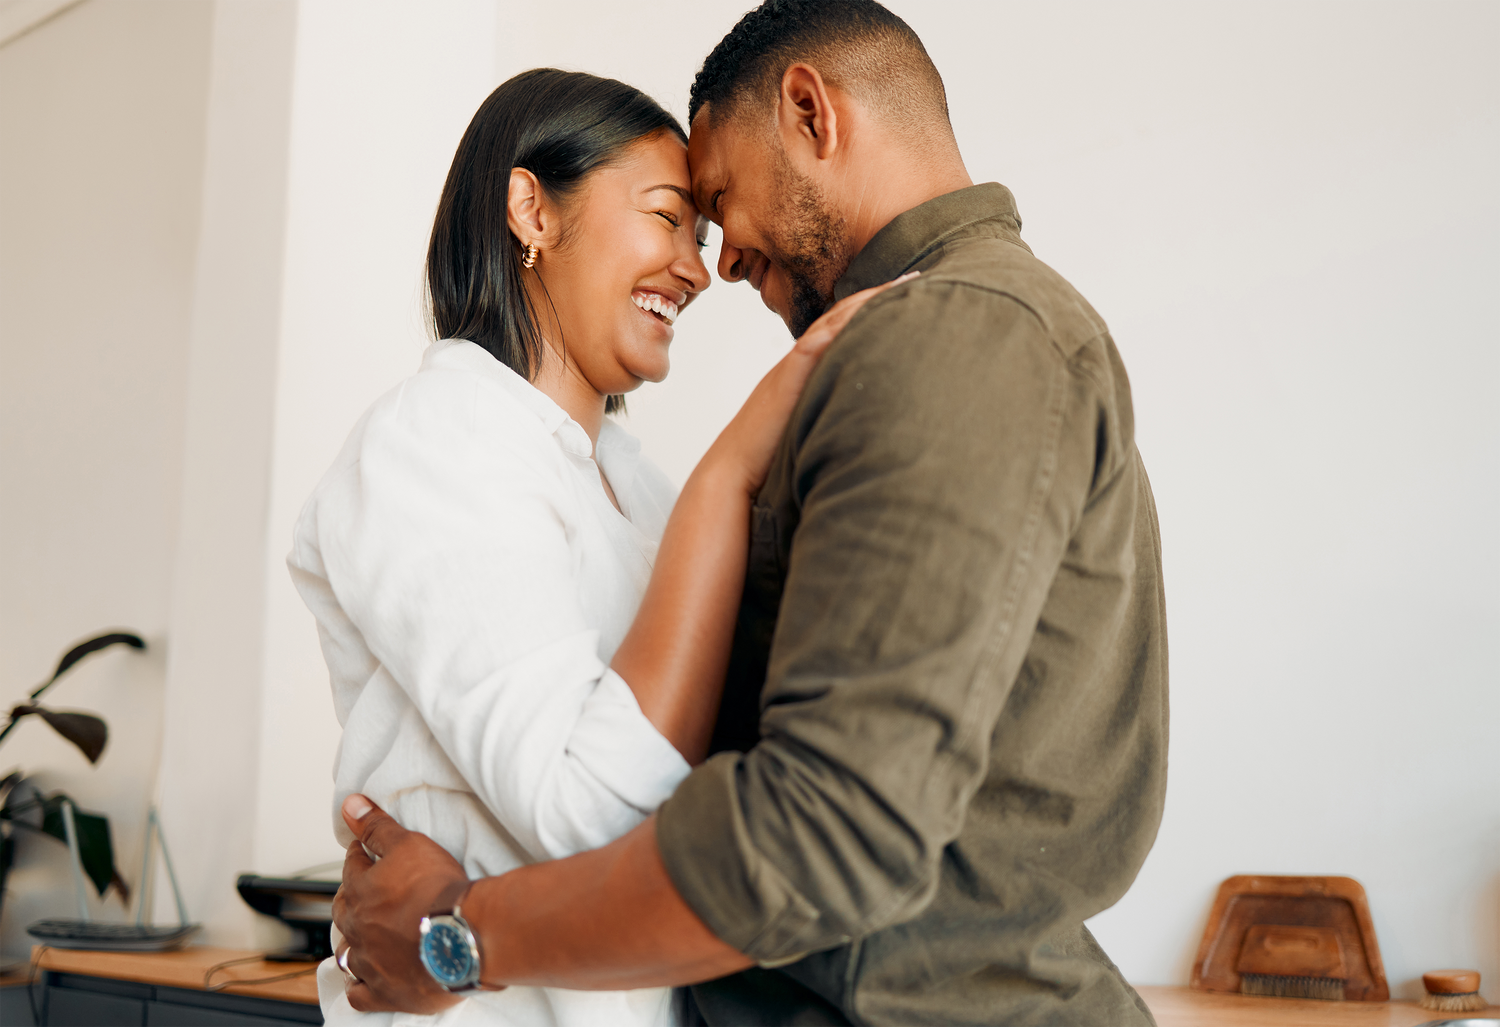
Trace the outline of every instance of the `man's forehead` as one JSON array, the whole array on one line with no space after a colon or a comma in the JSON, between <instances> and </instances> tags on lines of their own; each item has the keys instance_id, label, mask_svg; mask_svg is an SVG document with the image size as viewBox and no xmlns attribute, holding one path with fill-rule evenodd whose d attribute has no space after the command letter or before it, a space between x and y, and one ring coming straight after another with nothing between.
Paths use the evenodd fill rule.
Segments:
<instances>
[{"instance_id":1,"label":"man's forehead","mask_svg":"<svg viewBox=\"0 0 1500 1027\"><path fill-rule=\"evenodd\" d=\"M732 126L727 120L717 125L712 124L706 106L698 112L691 125L688 149L689 168L694 192L703 200L709 199L701 194L701 190L717 188L726 175L729 152L732 145Z\"/></svg>"}]
</instances>

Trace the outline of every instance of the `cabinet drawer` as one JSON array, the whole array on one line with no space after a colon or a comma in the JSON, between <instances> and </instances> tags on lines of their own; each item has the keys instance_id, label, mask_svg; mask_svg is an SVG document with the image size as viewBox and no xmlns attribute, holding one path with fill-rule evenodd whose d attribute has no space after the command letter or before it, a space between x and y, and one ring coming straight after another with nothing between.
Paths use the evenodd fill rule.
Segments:
<instances>
[{"instance_id":1,"label":"cabinet drawer","mask_svg":"<svg viewBox=\"0 0 1500 1027\"><path fill-rule=\"evenodd\" d=\"M147 1016L148 1027L216 1027L238 1024L254 1027L270 1024L301 1024L320 1025L324 1022L318 1005L307 1005L223 992L215 993L161 986L156 986Z\"/></svg>"},{"instance_id":2,"label":"cabinet drawer","mask_svg":"<svg viewBox=\"0 0 1500 1027\"><path fill-rule=\"evenodd\" d=\"M51 987L48 991L45 1013L45 1023L50 1027L100 1027L105 1024L114 1027L142 1027L146 1022L146 1001L90 991Z\"/></svg>"},{"instance_id":3,"label":"cabinet drawer","mask_svg":"<svg viewBox=\"0 0 1500 1027\"><path fill-rule=\"evenodd\" d=\"M211 992L49 971L45 974L44 1027L297 1027L323 1024L319 1006L251 996Z\"/></svg>"},{"instance_id":4,"label":"cabinet drawer","mask_svg":"<svg viewBox=\"0 0 1500 1027\"><path fill-rule=\"evenodd\" d=\"M145 1027L284 1027L292 1021L262 1017L244 1013L209 1009L163 1002L152 1002L147 1005Z\"/></svg>"}]
</instances>

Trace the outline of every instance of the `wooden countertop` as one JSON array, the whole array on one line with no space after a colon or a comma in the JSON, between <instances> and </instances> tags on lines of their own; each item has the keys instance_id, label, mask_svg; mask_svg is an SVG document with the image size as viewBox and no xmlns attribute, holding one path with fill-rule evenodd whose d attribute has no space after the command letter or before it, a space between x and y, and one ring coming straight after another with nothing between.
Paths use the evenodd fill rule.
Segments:
<instances>
[{"instance_id":1,"label":"wooden countertop","mask_svg":"<svg viewBox=\"0 0 1500 1027\"><path fill-rule=\"evenodd\" d=\"M1491 1006L1487 1010L1464 1014L1443 1014L1426 1009L1416 1002L1395 1001L1383 1003L1326 1001L1245 996L1192 990L1184 987L1136 986L1161 1027L1411 1027L1431 1021L1463 1016L1500 1018L1500 1007Z\"/></svg>"},{"instance_id":2,"label":"wooden countertop","mask_svg":"<svg viewBox=\"0 0 1500 1027\"><path fill-rule=\"evenodd\" d=\"M190 946L176 951L152 953L87 951L47 948L40 953L39 968L60 972L133 981L150 984L197 990L205 990L205 974L218 963L257 956L259 952L204 946ZM278 963L257 959L215 972L212 982L247 981L303 971L303 975L271 983L255 984L234 984L221 990L227 993L311 1004L318 1002L314 963Z\"/></svg>"},{"instance_id":3,"label":"wooden countertop","mask_svg":"<svg viewBox=\"0 0 1500 1027\"><path fill-rule=\"evenodd\" d=\"M1411 1027L1446 1017L1412 1002L1364 1003L1270 998L1197 991L1184 987L1136 986L1161 1027ZM168 953L126 953L47 949L41 954L40 967L56 971L198 990L204 988L204 974L217 963L256 955L252 951L196 946ZM283 981L263 984L235 984L223 990L230 993L311 1004L317 1004L316 977L309 973ZM214 983L226 980L244 981L315 968L316 964L272 963L259 960L234 966L215 974ZM1500 1007L1492 1006L1481 1012L1445 1015L1500 1018Z\"/></svg>"}]
</instances>

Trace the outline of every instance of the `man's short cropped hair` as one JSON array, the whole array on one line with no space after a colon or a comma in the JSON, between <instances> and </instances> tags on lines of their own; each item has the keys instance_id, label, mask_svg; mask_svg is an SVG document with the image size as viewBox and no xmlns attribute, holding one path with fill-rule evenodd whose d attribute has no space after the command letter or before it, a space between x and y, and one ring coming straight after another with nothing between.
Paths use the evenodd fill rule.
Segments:
<instances>
[{"instance_id":1,"label":"man's short cropped hair","mask_svg":"<svg viewBox=\"0 0 1500 1027\"><path fill-rule=\"evenodd\" d=\"M707 105L711 124L719 124L736 112L752 107L768 107L778 94L783 75L789 66L802 61L817 69L827 83L848 92L888 124L925 137L935 126L951 133L943 81L916 33L900 18L873 0L767 0L744 16L705 59L690 92L689 122Z\"/></svg>"}]
</instances>

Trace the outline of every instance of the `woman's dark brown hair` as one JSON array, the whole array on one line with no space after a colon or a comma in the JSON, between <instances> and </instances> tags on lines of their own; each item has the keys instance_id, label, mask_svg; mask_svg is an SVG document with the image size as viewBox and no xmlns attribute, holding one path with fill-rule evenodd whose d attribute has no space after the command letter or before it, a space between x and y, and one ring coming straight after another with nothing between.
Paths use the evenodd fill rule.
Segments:
<instances>
[{"instance_id":1,"label":"woman's dark brown hair","mask_svg":"<svg viewBox=\"0 0 1500 1027\"><path fill-rule=\"evenodd\" d=\"M590 173L615 161L631 143L660 131L670 131L686 143L686 135L677 120L650 97L626 83L582 73L545 68L523 72L500 85L479 108L461 140L442 193L431 238L426 268L435 337L472 340L530 382L539 366L543 344L539 322L523 284L522 249L506 222L510 172L519 167L532 172L553 201L566 206ZM610 396L605 407L611 413L623 407L622 397Z\"/></svg>"}]
</instances>

